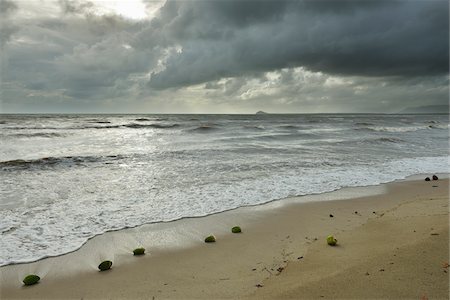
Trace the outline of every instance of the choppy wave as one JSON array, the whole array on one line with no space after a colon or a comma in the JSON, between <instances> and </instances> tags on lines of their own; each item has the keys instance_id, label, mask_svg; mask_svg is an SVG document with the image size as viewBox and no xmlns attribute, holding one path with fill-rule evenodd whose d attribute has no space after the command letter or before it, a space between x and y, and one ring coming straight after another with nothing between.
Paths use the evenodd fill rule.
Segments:
<instances>
[{"instance_id":1,"label":"choppy wave","mask_svg":"<svg viewBox=\"0 0 450 300\"><path fill-rule=\"evenodd\" d=\"M178 124L141 124L132 123L128 124L122 125L123 127L132 128L161 128L159 129L167 128L172 128L181 126Z\"/></svg>"},{"instance_id":2,"label":"choppy wave","mask_svg":"<svg viewBox=\"0 0 450 300\"><path fill-rule=\"evenodd\" d=\"M91 119L93 120L88 120L89 123L106 124L111 124L111 122L106 120Z\"/></svg>"},{"instance_id":3,"label":"choppy wave","mask_svg":"<svg viewBox=\"0 0 450 300\"><path fill-rule=\"evenodd\" d=\"M206 132L215 130L219 129L216 125L210 124L203 124L199 126L191 129L188 131L195 132Z\"/></svg>"},{"instance_id":4,"label":"choppy wave","mask_svg":"<svg viewBox=\"0 0 450 300\"><path fill-rule=\"evenodd\" d=\"M380 143L378 142L385 143L400 143L405 142L405 141L399 138L395 137L382 137L378 138L370 139L363 140L370 143Z\"/></svg>"},{"instance_id":5,"label":"choppy wave","mask_svg":"<svg viewBox=\"0 0 450 300\"><path fill-rule=\"evenodd\" d=\"M260 131L265 130L267 129L264 126L260 125L245 125L244 124L243 129L252 130L259 130L257 131L262 130Z\"/></svg>"},{"instance_id":6,"label":"choppy wave","mask_svg":"<svg viewBox=\"0 0 450 300\"><path fill-rule=\"evenodd\" d=\"M428 126L409 126L399 127L401 126L396 127L376 126L370 126L372 127L368 127L365 129L369 130L381 132L390 132L394 133L409 132L413 132L421 130L426 130L431 128Z\"/></svg>"},{"instance_id":7,"label":"choppy wave","mask_svg":"<svg viewBox=\"0 0 450 300\"><path fill-rule=\"evenodd\" d=\"M371 126L375 125L374 123L366 122L358 122L354 123L354 125L359 126Z\"/></svg>"},{"instance_id":8,"label":"choppy wave","mask_svg":"<svg viewBox=\"0 0 450 300\"><path fill-rule=\"evenodd\" d=\"M279 128L291 130L292 129L299 129L300 127L301 126L293 125L280 125Z\"/></svg>"},{"instance_id":9,"label":"choppy wave","mask_svg":"<svg viewBox=\"0 0 450 300\"><path fill-rule=\"evenodd\" d=\"M34 127L30 126L30 127L21 126L9 127L5 127L5 129L12 130L62 130L60 131L67 130L78 130L101 129L105 129L128 128L132 128L136 129L147 128L158 128L162 129L167 128L172 128L180 126L180 124L160 124L158 123L148 124L128 123L126 124L106 125L96 126L88 125L83 126L61 127L50 126L40 127ZM111 124L111 122L103 121L105 122L93 122L100 124Z\"/></svg>"},{"instance_id":10,"label":"choppy wave","mask_svg":"<svg viewBox=\"0 0 450 300\"><path fill-rule=\"evenodd\" d=\"M47 138L64 137L68 135L67 133L46 132L45 132L36 132L32 133L12 133L8 134L3 133L2 135L9 137L22 138L31 138L38 137Z\"/></svg>"},{"instance_id":11,"label":"choppy wave","mask_svg":"<svg viewBox=\"0 0 450 300\"><path fill-rule=\"evenodd\" d=\"M41 167L47 167L64 164L65 165L78 165L86 163L91 163L106 162L121 159L124 157L120 155L109 155L105 156L82 156L50 157L45 157L43 158L26 160L20 159L5 161L0 161L0 170L10 170L25 169L38 166Z\"/></svg>"}]
</instances>

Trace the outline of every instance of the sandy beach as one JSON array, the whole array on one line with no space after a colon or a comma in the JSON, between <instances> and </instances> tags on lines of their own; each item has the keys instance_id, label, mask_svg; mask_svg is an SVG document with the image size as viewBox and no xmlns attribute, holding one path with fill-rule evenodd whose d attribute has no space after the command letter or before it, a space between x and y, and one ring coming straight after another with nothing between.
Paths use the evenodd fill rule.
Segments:
<instances>
[{"instance_id":1,"label":"sandy beach","mask_svg":"<svg viewBox=\"0 0 450 300\"><path fill-rule=\"evenodd\" d=\"M91 240L77 251L63 256L45 259L34 263L1 267L1 299L121 299L163 299L168 298L191 299L218 299L222 298L269 299L289 298L298 299L372 298L449 299L449 209L449 179L426 182L421 179L394 182L376 187L376 193L370 194L371 188L356 188L308 197L317 201L305 203L305 197L287 199L256 207L248 207L199 218L186 219L174 222L104 234ZM138 233L148 254L135 258L125 245ZM38 273L42 281L35 286L23 287L20 280L30 272ZM167 235L174 247L153 246L151 242L156 227L159 237ZM104 258L113 259L113 269L99 273L95 268ZM329 247L325 240L330 233L338 239L338 247ZM202 239L213 233L217 238L217 243L205 244ZM235 225L241 225L243 233L232 234L229 229ZM107 255L101 255L103 247L114 247ZM326 201L334 197L340 200ZM105 243L112 239L115 243Z\"/></svg>"}]
</instances>

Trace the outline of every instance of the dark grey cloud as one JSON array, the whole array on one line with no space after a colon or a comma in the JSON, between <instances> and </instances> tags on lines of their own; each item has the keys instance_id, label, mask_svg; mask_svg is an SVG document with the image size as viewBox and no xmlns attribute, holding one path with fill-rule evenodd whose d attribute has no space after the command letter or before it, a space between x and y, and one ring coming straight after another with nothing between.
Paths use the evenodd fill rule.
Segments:
<instances>
[{"instance_id":1,"label":"dark grey cloud","mask_svg":"<svg viewBox=\"0 0 450 300\"><path fill-rule=\"evenodd\" d=\"M13 1L4 0L0 0L0 15L4 16L7 15L8 15L16 11L18 7L17 6Z\"/></svg>"},{"instance_id":2,"label":"dark grey cloud","mask_svg":"<svg viewBox=\"0 0 450 300\"><path fill-rule=\"evenodd\" d=\"M19 8L15 2L6 0L0 0L0 49L2 49L4 45L10 38L19 28L12 23L11 18L17 10Z\"/></svg>"},{"instance_id":3,"label":"dark grey cloud","mask_svg":"<svg viewBox=\"0 0 450 300\"><path fill-rule=\"evenodd\" d=\"M85 14L87 13L95 7L94 3L90 1L76 0L59 0L58 2L60 6L63 13L66 14Z\"/></svg>"},{"instance_id":4,"label":"dark grey cloud","mask_svg":"<svg viewBox=\"0 0 450 300\"><path fill-rule=\"evenodd\" d=\"M182 46L183 51L167 60L165 71L153 74L149 85L155 88L165 88L190 85L221 77L240 76L248 73L274 70L279 68L303 66L310 70L349 76L415 76L448 74L448 1L276 1L186 1L176 2L168 1L162 10L159 22L166 39L171 39Z\"/></svg>"}]
</instances>

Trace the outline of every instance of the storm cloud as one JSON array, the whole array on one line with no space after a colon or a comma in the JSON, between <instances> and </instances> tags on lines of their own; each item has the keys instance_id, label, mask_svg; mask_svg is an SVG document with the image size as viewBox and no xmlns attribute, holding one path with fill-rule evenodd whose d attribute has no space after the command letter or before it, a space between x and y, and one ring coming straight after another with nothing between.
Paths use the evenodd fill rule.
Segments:
<instances>
[{"instance_id":1,"label":"storm cloud","mask_svg":"<svg viewBox=\"0 0 450 300\"><path fill-rule=\"evenodd\" d=\"M101 1L52 0L37 2L0 0L2 27L0 33L2 52L1 110L5 112L35 111L128 112L251 112L262 109L279 112L371 111L392 112L409 106L442 105L448 102L449 30L448 1L373 1L369 0L309 1L140 1L128 2L129 7L115 10L104 6ZM133 3L141 5L148 17L138 18L123 13L133 11Z\"/></svg>"},{"instance_id":2,"label":"storm cloud","mask_svg":"<svg viewBox=\"0 0 450 300\"><path fill-rule=\"evenodd\" d=\"M244 1L244 9L235 1L214 1L205 3L201 1L180 1L163 8L171 12L163 12L161 23L166 25L161 28L171 37L181 43L183 50L168 60L164 71L153 75L150 83L152 87L162 88L195 84L218 78L268 71L289 67L304 67L310 70L340 75L381 76L409 76L440 75L448 73L448 2L426 1L379 2L367 1L307 1L303 2L285 1ZM253 10L248 7L258 8Z\"/></svg>"}]
</instances>

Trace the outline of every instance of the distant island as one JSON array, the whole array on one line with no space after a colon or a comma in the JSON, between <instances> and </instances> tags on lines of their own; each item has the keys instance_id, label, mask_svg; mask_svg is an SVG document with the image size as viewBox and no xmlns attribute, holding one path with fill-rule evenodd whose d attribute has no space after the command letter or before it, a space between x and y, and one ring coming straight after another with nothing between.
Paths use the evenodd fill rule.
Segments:
<instances>
[{"instance_id":1,"label":"distant island","mask_svg":"<svg viewBox=\"0 0 450 300\"><path fill-rule=\"evenodd\" d=\"M267 112L261 111L257 111L256 113L257 115L260 114L269 114Z\"/></svg>"}]
</instances>

